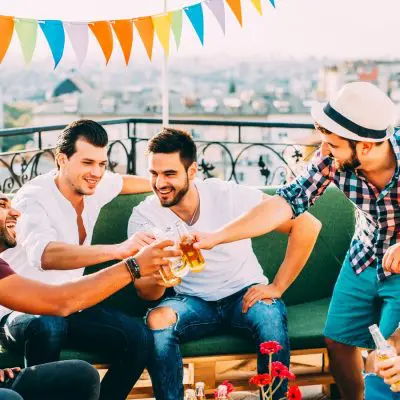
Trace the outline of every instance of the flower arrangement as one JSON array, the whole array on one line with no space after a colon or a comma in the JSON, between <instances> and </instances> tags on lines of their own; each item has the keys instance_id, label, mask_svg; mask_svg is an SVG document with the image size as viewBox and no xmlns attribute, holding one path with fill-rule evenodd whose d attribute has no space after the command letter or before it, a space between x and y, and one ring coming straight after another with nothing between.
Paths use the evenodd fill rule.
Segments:
<instances>
[{"instance_id":1,"label":"flower arrangement","mask_svg":"<svg viewBox=\"0 0 400 400\"><path fill-rule=\"evenodd\" d=\"M214 398L217 399L224 398L228 398L229 400L229 394L233 392L234 388L234 386L228 380L224 380L221 385L218 386L214 393Z\"/></svg>"},{"instance_id":2,"label":"flower arrangement","mask_svg":"<svg viewBox=\"0 0 400 400\"><path fill-rule=\"evenodd\" d=\"M285 380L294 381L296 377L285 365L278 361L272 362L272 355L277 353L283 348L277 341L268 341L260 344L260 352L269 356L269 373L259 374L251 378L249 382L259 387L262 395L262 400L272 400L275 393ZM302 400L301 390L295 385L289 387L285 397L278 400ZM275 387L272 386L276 383Z\"/></svg>"}]
</instances>

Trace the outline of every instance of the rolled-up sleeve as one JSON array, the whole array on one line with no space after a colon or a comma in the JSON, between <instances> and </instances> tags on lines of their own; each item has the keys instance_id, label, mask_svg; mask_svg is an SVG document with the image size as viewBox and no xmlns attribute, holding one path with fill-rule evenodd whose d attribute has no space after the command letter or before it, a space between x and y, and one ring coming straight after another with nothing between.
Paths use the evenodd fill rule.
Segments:
<instances>
[{"instance_id":1,"label":"rolled-up sleeve","mask_svg":"<svg viewBox=\"0 0 400 400\"><path fill-rule=\"evenodd\" d=\"M292 208L295 218L308 210L324 192L333 179L334 171L332 159L329 157L321 157L319 151L306 168L305 172L289 184L282 187L277 190L276 194L284 198Z\"/></svg>"},{"instance_id":2,"label":"rolled-up sleeve","mask_svg":"<svg viewBox=\"0 0 400 400\"><path fill-rule=\"evenodd\" d=\"M7 262L0 258L0 280L9 276L15 274L15 273Z\"/></svg>"},{"instance_id":3,"label":"rolled-up sleeve","mask_svg":"<svg viewBox=\"0 0 400 400\"><path fill-rule=\"evenodd\" d=\"M51 226L48 215L42 205L36 202L30 202L29 207L27 205L25 201L24 201L14 206L22 213L18 221L16 230L19 244L22 245L26 252L30 264L39 269L41 269L41 261L44 250L50 242L57 241L58 237L57 233L54 227Z\"/></svg>"}]
</instances>

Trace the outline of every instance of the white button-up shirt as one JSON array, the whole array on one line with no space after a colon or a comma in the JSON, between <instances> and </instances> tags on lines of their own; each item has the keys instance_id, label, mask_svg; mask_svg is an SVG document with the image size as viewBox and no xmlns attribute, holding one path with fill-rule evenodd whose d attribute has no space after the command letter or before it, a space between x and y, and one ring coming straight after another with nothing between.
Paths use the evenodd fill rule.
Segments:
<instances>
[{"instance_id":1,"label":"white button-up shirt","mask_svg":"<svg viewBox=\"0 0 400 400\"><path fill-rule=\"evenodd\" d=\"M18 191L12 202L13 206L22 213L16 225L17 239L18 243L16 247L5 251L2 256L18 274L47 283L60 284L83 276L84 268L69 270L41 270L41 260L44 250L50 242L60 242L79 245L79 236L76 211L70 202L62 194L57 187L54 180L58 170L54 170L46 174L39 176L26 184ZM99 183L94 194L84 197L84 206L82 214L82 218L86 233L85 245L91 245L93 230L99 214L102 207L118 195L122 191L123 180L121 175L112 173L107 171ZM0 307L0 317L10 311L4 307Z\"/></svg>"}]
</instances>

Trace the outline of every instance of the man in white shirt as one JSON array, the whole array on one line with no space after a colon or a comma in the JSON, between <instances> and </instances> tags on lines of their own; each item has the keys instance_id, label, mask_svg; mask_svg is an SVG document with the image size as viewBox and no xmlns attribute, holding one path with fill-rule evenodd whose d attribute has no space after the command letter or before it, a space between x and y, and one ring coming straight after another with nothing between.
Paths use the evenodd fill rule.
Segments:
<instances>
[{"instance_id":1,"label":"man in white shirt","mask_svg":"<svg viewBox=\"0 0 400 400\"><path fill-rule=\"evenodd\" d=\"M144 234L136 234L119 244L111 245L91 245L93 230L101 208L120 193L133 193L149 191L150 186L146 179L133 176L123 176L106 171L108 135L102 126L91 120L81 120L72 123L59 135L56 148L56 170L35 178L20 189L13 200L13 205L22 215L17 225L18 246L3 253L3 257L20 275L47 283L61 284L75 280L83 275L85 267L111 260L122 260L135 254L139 249L152 241L154 237ZM152 335L141 319L131 317L115 310L98 305L66 317L30 315L1 308L0 313L1 319L0 326L4 329L5 337L2 344L6 347L24 352L26 367L58 360L61 349L68 344L80 348L105 352L113 356L113 361L102 382L100 399L124 400L144 369L153 345ZM135 285L140 286L140 279Z\"/></svg>"},{"instance_id":2,"label":"man in white shirt","mask_svg":"<svg viewBox=\"0 0 400 400\"><path fill-rule=\"evenodd\" d=\"M217 247L210 251L204 251L205 269L199 273L190 273L182 278L181 284L174 287L177 296L164 299L157 307L148 313L147 324L153 332L155 344L155 357L150 366L152 374L153 387L157 400L174 400L183 398L182 372L182 362L179 343L196 339L212 334L222 326L229 327L233 332L255 338L255 348L259 352L258 367L260 374L268 371L267 355L261 355L257 348L260 343L271 340L279 341L283 348L275 358L288 366L290 357L285 305L280 298L303 268L315 243L322 224L309 214L281 226L278 230L290 234L287 254L273 282L269 283L253 251L250 239ZM154 195L148 198L134 209L128 227L128 235L153 226L164 229L182 220L190 232L215 230L260 203L266 196L261 191L216 179L195 180L197 169L195 144L187 133L177 130L164 128L161 132L150 140L148 148L149 168ZM152 277L144 278L149 283L142 291L142 296L152 299L160 298L166 290L158 273ZM275 391L274 399L285 397L285 384Z\"/></svg>"}]
</instances>

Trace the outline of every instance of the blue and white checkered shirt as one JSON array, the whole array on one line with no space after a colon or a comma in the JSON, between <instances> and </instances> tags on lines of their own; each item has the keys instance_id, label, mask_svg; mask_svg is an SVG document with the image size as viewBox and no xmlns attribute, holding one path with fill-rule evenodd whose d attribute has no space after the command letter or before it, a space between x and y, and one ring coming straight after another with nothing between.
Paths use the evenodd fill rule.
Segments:
<instances>
[{"instance_id":1,"label":"blue and white checkered shirt","mask_svg":"<svg viewBox=\"0 0 400 400\"><path fill-rule=\"evenodd\" d=\"M359 274L369 267L377 268L378 279L383 280L391 274L383 270L382 263L383 256L389 247L397 243L400 239L400 190L399 183L400 161L400 131L389 139L397 160L397 166L392 178L381 192L362 176L352 171L342 171L337 169L335 161L330 157L323 157L318 151L304 173L288 185L278 189L277 194L285 199L291 206L295 216L302 214L322 195L331 182L335 185L355 204L357 213L355 232L351 242L349 253L350 261L355 272Z\"/></svg>"}]
</instances>

